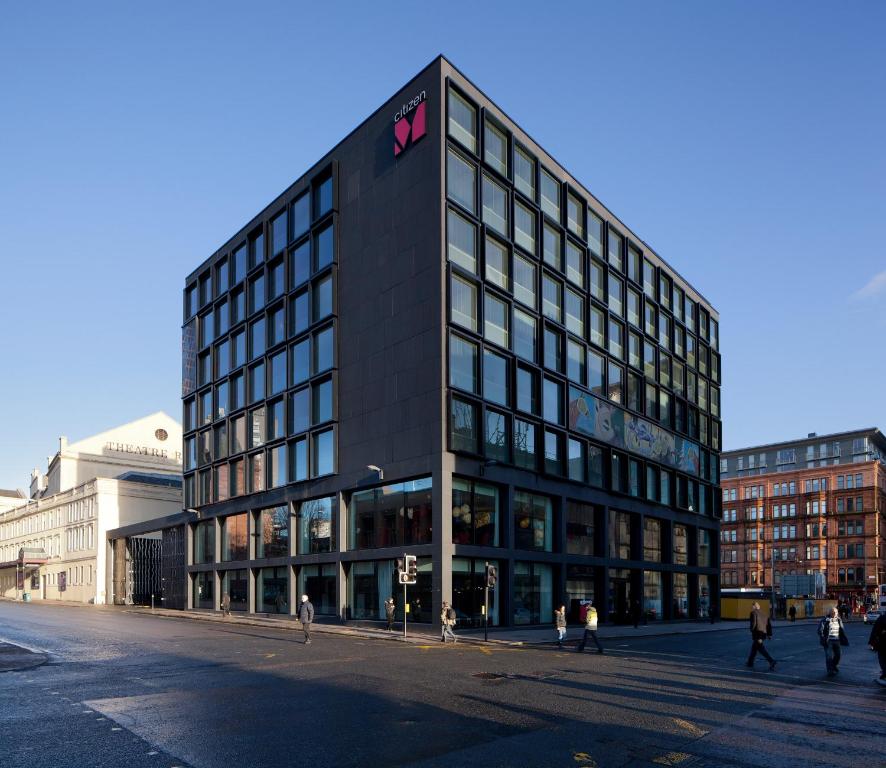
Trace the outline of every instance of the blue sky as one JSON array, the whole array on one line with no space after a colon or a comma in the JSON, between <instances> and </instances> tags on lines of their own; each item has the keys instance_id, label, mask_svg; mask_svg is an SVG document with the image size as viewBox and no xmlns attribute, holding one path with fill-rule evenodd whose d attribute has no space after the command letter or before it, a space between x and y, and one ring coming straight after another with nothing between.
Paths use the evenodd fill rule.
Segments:
<instances>
[{"instance_id":1,"label":"blue sky","mask_svg":"<svg viewBox=\"0 0 886 768\"><path fill-rule=\"evenodd\" d=\"M886 329L886 263L882 227L886 219L886 3L824 3L716 2L569 2L521 8L517 3L446 2L427 10L417 3L14 3L0 11L0 349L3 374L0 378L0 487L25 487L29 470L55 451L59 434L77 439L161 408L180 419L180 295L185 275L430 60L441 51L711 301L722 315L724 443L728 448L866 426L886 427L884 333Z\"/></svg>"}]
</instances>

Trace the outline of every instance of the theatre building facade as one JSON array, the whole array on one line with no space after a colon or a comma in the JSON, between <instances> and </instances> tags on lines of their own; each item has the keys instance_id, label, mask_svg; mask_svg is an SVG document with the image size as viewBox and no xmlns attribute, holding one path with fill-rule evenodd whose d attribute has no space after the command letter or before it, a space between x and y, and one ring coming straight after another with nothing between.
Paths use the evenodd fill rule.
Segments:
<instances>
[{"instance_id":1,"label":"theatre building facade","mask_svg":"<svg viewBox=\"0 0 886 768\"><path fill-rule=\"evenodd\" d=\"M226 592L235 611L292 613L299 593L309 594L319 615L342 620L380 620L389 595L403 609L394 563L407 552L418 557L418 583L407 591L411 621L436 622L444 599L454 603L461 626L481 624L486 562L498 566L489 614L491 625L547 624L561 602L576 621L585 601L592 600L607 621L626 621L636 607L651 620L703 617L718 592L720 401L719 317L710 303L446 60L439 57L185 278L183 327L184 505L197 513L189 527L189 607L215 610Z\"/></svg>"}]
</instances>

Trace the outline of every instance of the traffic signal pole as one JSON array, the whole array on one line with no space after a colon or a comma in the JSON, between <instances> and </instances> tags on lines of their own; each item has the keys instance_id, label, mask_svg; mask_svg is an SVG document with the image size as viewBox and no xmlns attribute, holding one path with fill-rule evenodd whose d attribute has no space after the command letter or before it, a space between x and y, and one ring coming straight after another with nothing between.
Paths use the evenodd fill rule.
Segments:
<instances>
[{"instance_id":1,"label":"traffic signal pole","mask_svg":"<svg viewBox=\"0 0 886 768\"><path fill-rule=\"evenodd\" d=\"M484 594L484 642L488 642L488 600L489 590L488 567L488 562L485 563L487 574L485 581Z\"/></svg>"},{"instance_id":2,"label":"traffic signal pole","mask_svg":"<svg viewBox=\"0 0 886 768\"><path fill-rule=\"evenodd\" d=\"M403 635L405 641L407 637L407 615L408 611L407 596L407 586L404 580L403 587L403 609L404 613L403 622Z\"/></svg>"}]
</instances>

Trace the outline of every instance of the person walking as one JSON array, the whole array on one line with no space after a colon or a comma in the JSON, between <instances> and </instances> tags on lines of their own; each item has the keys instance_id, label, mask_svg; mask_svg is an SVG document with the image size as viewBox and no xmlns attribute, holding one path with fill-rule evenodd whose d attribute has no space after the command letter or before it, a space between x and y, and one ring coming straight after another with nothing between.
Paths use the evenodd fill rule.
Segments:
<instances>
[{"instance_id":1,"label":"person walking","mask_svg":"<svg viewBox=\"0 0 886 768\"><path fill-rule=\"evenodd\" d=\"M789 617L791 622L795 622L796 618L796 607L792 604L789 609Z\"/></svg>"},{"instance_id":2,"label":"person walking","mask_svg":"<svg viewBox=\"0 0 886 768\"><path fill-rule=\"evenodd\" d=\"M457 622L455 611L450 605L448 601L444 601L442 607L440 616L441 624L441 641L445 643L447 638L450 637L454 643L458 641L454 633L453 628Z\"/></svg>"},{"instance_id":3,"label":"person walking","mask_svg":"<svg viewBox=\"0 0 886 768\"><path fill-rule=\"evenodd\" d=\"M876 682L882 686L886 686L886 612L881 610L880 615L874 624L871 631L868 642L871 649L877 653L881 672L880 676Z\"/></svg>"},{"instance_id":4,"label":"person walking","mask_svg":"<svg viewBox=\"0 0 886 768\"><path fill-rule=\"evenodd\" d=\"M820 642L825 651L827 675L833 678L838 672L838 667L842 654L841 646L848 645L848 639L845 634L842 620L839 616L837 607L833 607L821 621L818 628Z\"/></svg>"},{"instance_id":5,"label":"person walking","mask_svg":"<svg viewBox=\"0 0 886 768\"><path fill-rule=\"evenodd\" d=\"M302 623L305 640L304 644L311 644L311 626L314 616L314 608L307 595L301 595L301 603L298 609L298 620Z\"/></svg>"},{"instance_id":6,"label":"person walking","mask_svg":"<svg viewBox=\"0 0 886 768\"><path fill-rule=\"evenodd\" d=\"M220 606L223 616L227 618L230 614L230 598L229 593L225 592L222 597L221 605Z\"/></svg>"},{"instance_id":7,"label":"person walking","mask_svg":"<svg viewBox=\"0 0 886 768\"><path fill-rule=\"evenodd\" d=\"M563 648L563 640L565 639L567 626L566 613L565 605L561 605L559 609L555 609L554 614L554 623L558 638L557 641L558 648Z\"/></svg>"},{"instance_id":8,"label":"person walking","mask_svg":"<svg viewBox=\"0 0 886 768\"><path fill-rule=\"evenodd\" d=\"M586 607L584 634L577 648L577 652L583 652L589 638L593 639L599 654L603 654L604 650L597 636L598 621L597 610L593 607L593 603L589 602Z\"/></svg>"},{"instance_id":9,"label":"person walking","mask_svg":"<svg viewBox=\"0 0 886 768\"><path fill-rule=\"evenodd\" d=\"M754 601L750 615L750 631L752 635L752 644L746 667L753 668L755 658L758 652L769 662L769 670L774 671L776 667L776 662L768 652L764 646L764 641L772 638L772 631L771 622L768 616L764 616L761 612L759 603Z\"/></svg>"},{"instance_id":10,"label":"person walking","mask_svg":"<svg viewBox=\"0 0 886 768\"><path fill-rule=\"evenodd\" d=\"M385 602L384 606L387 624L386 631L393 631L395 608L395 603L393 597L389 597Z\"/></svg>"}]
</instances>

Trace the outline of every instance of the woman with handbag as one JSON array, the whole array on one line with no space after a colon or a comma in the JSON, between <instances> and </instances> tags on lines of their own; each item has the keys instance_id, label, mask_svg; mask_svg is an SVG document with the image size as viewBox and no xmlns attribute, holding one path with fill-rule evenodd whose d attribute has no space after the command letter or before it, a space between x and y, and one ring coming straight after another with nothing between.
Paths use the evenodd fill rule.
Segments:
<instances>
[{"instance_id":1,"label":"woman with handbag","mask_svg":"<svg viewBox=\"0 0 886 768\"><path fill-rule=\"evenodd\" d=\"M838 667L842 654L841 647L849 645L848 639L845 633L842 621L839 617L837 607L832 607L827 616L822 619L818 629L820 642L825 651L827 675L833 678L838 672Z\"/></svg>"}]
</instances>

